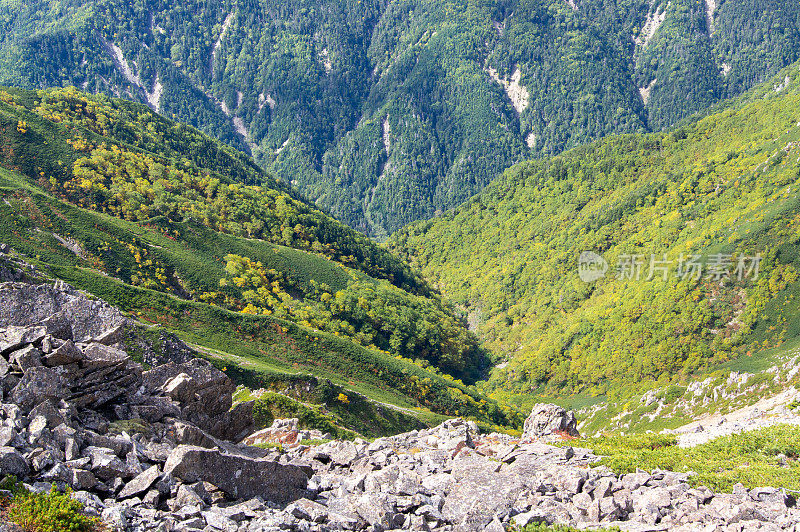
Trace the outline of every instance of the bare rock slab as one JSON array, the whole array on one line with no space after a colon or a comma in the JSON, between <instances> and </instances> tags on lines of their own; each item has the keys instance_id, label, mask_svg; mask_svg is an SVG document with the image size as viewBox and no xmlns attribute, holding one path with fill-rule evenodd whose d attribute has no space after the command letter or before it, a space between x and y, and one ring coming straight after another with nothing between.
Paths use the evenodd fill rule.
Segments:
<instances>
[{"instance_id":1,"label":"bare rock slab","mask_svg":"<svg viewBox=\"0 0 800 532\"><path fill-rule=\"evenodd\" d=\"M160 476L159 466L155 465L140 473L127 484L125 486L119 494L118 498L122 499L135 496L146 492Z\"/></svg>"},{"instance_id":2,"label":"bare rock slab","mask_svg":"<svg viewBox=\"0 0 800 532\"><path fill-rule=\"evenodd\" d=\"M252 458L230 454L224 454L218 450L192 446L182 445L177 447L170 453L164 468L164 475L172 475L188 483L203 481L210 482L231 497L247 499L257 497L280 503L285 503L305 497L309 477L303 468L288 464L281 464L273 460Z\"/></svg>"}]
</instances>

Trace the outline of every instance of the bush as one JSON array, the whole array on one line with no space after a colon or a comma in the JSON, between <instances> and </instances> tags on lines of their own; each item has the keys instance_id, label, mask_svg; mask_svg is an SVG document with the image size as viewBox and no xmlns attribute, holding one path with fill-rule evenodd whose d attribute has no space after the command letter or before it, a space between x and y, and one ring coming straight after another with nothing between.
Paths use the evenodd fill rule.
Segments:
<instances>
[{"instance_id":1,"label":"bush","mask_svg":"<svg viewBox=\"0 0 800 532\"><path fill-rule=\"evenodd\" d=\"M542 523L529 524L525 527L520 527L514 526L510 528L510 532L579 532L580 529L565 525L549 525ZM600 532L618 532L621 530L617 527L605 529L594 529Z\"/></svg>"},{"instance_id":2,"label":"bush","mask_svg":"<svg viewBox=\"0 0 800 532\"><path fill-rule=\"evenodd\" d=\"M8 490L12 493L11 498L3 502L5 513L11 521L18 525L24 530L30 532L98 532L102 530L101 523L98 519L89 517L83 514L83 506L71 498L71 490L61 494L53 487L49 493L32 493L26 490L14 477L10 476L5 478L0 484L0 488Z\"/></svg>"},{"instance_id":3,"label":"bush","mask_svg":"<svg viewBox=\"0 0 800 532\"><path fill-rule=\"evenodd\" d=\"M797 459L800 454L800 428L790 425L776 425L764 429L720 437L707 443L688 448L679 448L673 435L648 434L632 436L616 436L587 439L569 444L592 449L595 454L604 457L599 464L607 466L619 474L631 473L639 469L649 470L658 469L680 472L695 472L688 481L695 486L704 485L716 491L729 492L737 482L750 489L760 486L773 486L790 490L800 490L800 463ZM784 463L778 455L786 457Z\"/></svg>"},{"instance_id":4,"label":"bush","mask_svg":"<svg viewBox=\"0 0 800 532\"><path fill-rule=\"evenodd\" d=\"M320 406L306 404L274 392L266 392L256 400L254 407L254 418L259 426L269 426L275 418L299 418L300 427L310 429L317 429L324 433L330 433L338 439L353 439L359 435L352 431L345 429L334 421L333 417L320 411Z\"/></svg>"}]
</instances>

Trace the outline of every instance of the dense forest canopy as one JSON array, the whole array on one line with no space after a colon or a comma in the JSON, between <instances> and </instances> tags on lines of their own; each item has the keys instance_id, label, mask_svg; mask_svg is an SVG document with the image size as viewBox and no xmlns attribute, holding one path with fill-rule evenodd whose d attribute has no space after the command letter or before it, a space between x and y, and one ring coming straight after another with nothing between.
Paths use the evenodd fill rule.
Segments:
<instances>
[{"instance_id":1,"label":"dense forest canopy","mask_svg":"<svg viewBox=\"0 0 800 532\"><path fill-rule=\"evenodd\" d=\"M35 88L70 85L145 102L164 115L189 123L241 150L250 151L261 164L352 227L381 239L411 221L429 217L464 202L511 164L533 157L555 154L608 134L655 131L761 82L800 57L800 4L778 0L620 0L614 3L603 0L358 0L242 0L167 2L162 0L14 1L0 3L0 83Z\"/></svg>"},{"instance_id":2,"label":"dense forest canopy","mask_svg":"<svg viewBox=\"0 0 800 532\"><path fill-rule=\"evenodd\" d=\"M452 300L463 307L499 363L491 375L492 385L525 393L541 390L600 393L631 383L679 378L800 335L800 321L794 301L800 290L800 240L800 66L793 66L745 96L705 116L686 121L668 133L611 137L555 157L518 164L462 207L429 221L414 224L395 234L389 244L414 264ZM594 278L583 279L578 264L590 251L607 261L608 271L598 267Z\"/></svg>"}]
</instances>

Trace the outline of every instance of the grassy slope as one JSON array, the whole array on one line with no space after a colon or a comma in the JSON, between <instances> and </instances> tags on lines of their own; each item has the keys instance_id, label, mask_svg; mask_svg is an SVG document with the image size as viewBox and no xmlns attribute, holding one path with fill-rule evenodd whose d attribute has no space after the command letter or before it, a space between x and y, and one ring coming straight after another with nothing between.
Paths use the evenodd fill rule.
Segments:
<instances>
[{"instance_id":1,"label":"grassy slope","mask_svg":"<svg viewBox=\"0 0 800 532\"><path fill-rule=\"evenodd\" d=\"M416 417L437 419L433 411L448 415L473 415L484 422L512 422L495 404L468 387L385 352L362 347L347 337L324 333L272 317L239 314L186 298L185 286L195 295L219 287L219 280L225 276L225 254L232 253L247 256L281 272L287 280L302 286L310 280L330 285L333 290L343 289L352 278L375 283L375 279L320 254L264 241L216 232L197 222L158 217L136 223L78 207L44 192L38 181L20 173L0 168L0 241L6 242L47 272L107 300L139 318L167 328L198 347L239 381L252 386L282 387L312 375L365 395L376 401L418 409ZM74 125L69 129L1 102L5 138L14 140L4 146L3 159L19 161L18 168L33 175L37 169L53 176L69 167L63 163L77 156L63 140L77 131L88 134ZM374 422L381 427L358 427L363 433L392 432L416 426L418 421L406 413L390 412ZM155 267L164 271L167 285L158 292L136 285L133 279L147 277ZM181 157L180 134L161 143L142 141L151 149L163 149L168 157ZM260 178L258 173L234 152L228 165L244 179ZM16 132L18 116L26 121L28 144L8 132L12 126ZM229 149L212 142L212 146L222 158ZM185 154L189 157L209 156L206 149ZM117 105L137 109L132 104L116 101ZM17 92L23 101L33 93ZM138 124L127 122L134 134ZM366 251L374 257L386 252ZM192 148L207 138L199 136ZM399 264L395 271L408 270L392 257ZM359 245L355 236L348 245ZM224 173L226 165L215 162Z\"/></svg>"},{"instance_id":2,"label":"grassy slope","mask_svg":"<svg viewBox=\"0 0 800 532\"><path fill-rule=\"evenodd\" d=\"M800 318L793 302L800 288L796 281L797 229L800 202L797 192L800 127L798 67L794 65L743 97L663 134L610 138L545 161L532 161L514 167L488 189L457 210L433 220L412 225L393 236L392 245L423 270L424 274L450 298L471 312L488 346L509 364L495 370L491 378L498 396L525 406L540 397L585 407L607 394L631 394L715 369L721 364L798 337ZM577 255L584 250L599 250L612 264L623 253L662 254L699 253L705 256L718 252L765 255L760 280L740 285L668 281L630 282L607 278L588 286L577 278ZM789 86L780 87L788 75Z\"/></svg>"},{"instance_id":3,"label":"grassy slope","mask_svg":"<svg viewBox=\"0 0 800 532\"><path fill-rule=\"evenodd\" d=\"M370 239L335 220L309 203L295 191L262 170L246 155L215 140L186 125L168 120L140 104L98 95L91 96L72 89L45 91L30 91L13 88L0 88L0 127L3 143L0 159L6 167L15 169L45 187L53 189L52 178L59 184L73 177L74 162L94 153L75 146L74 139L82 139L94 146L117 146L130 154L149 157L170 169L180 169L202 174L223 184L261 185L263 192L284 196L288 208L280 212L275 209L267 213L283 224L305 223L310 234L285 236L266 232L264 237L273 242L322 251L324 255L340 262L348 258L348 265L376 278L388 280L397 286L417 294L430 295L430 291L406 265ZM250 231L242 223L253 206L243 204L239 213L234 206L226 206L229 219L238 223L226 225L226 232L245 235ZM26 124L24 133L17 128L20 123Z\"/></svg>"},{"instance_id":4,"label":"grassy slope","mask_svg":"<svg viewBox=\"0 0 800 532\"><path fill-rule=\"evenodd\" d=\"M656 469L698 473L689 480L694 486L704 485L716 491L729 492L735 483L741 483L750 489L763 486L770 486L792 490L800 490L800 463L797 459L800 452L800 427L781 425L752 432L722 437L705 444L686 449L678 448L673 436L652 435L604 437L571 441L569 445L590 448L603 457L601 465L605 465L620 473L632 473L639 469L649 470Z\"/></svg>"},{"instance_id":5,"label":"grassy slope","mask_svg":"<svg viewBox=\"0 0 800 532\"><path fill-rule=\"evenodd\" d=\"M218 280L224 266L221 256L208 251L211 242L225 252L244 248L276 263L286 261L298 275L327 275L333 282L341 279L343 267L317 256L263 242L216 234L199 227L192 228L206 235L203 246L193 247L194 238L179 242L165 236L159 230L71 206L35 189L18 174L0 168L0 239L29 258L43 270L116 305L143 321L159 325L195 345L238 381L253 387L277 387L313 376L331 381L375 400L408 408L422 406L421 414L425 417L427 408L454 415L456 411L441 411L440 393L476 394L463 386L385 353L364 348L344 338L324 333L271 317L245 315L227 311L218 307L127 284L94 268L91 259L82 258L57 241L55 234L87 247L95 240L117 244L115 268L131 267L133 260L124 244L134 242L184 277L193 276ZM438 384L440 389L423 398L418 389L407 385L411 376ZM394 429L413 425L411 420L402 420Z\"/></svg>"}]
</instances>

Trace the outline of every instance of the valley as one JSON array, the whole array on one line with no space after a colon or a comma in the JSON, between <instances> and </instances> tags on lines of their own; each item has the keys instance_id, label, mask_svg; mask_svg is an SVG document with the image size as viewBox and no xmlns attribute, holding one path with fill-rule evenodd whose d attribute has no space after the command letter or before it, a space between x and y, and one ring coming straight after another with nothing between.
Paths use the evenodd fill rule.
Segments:
<instances>
[{"instance_id":1,"label":"valley","mask_svg":"<svg viewBox=\"0 0 800 532\"><path fill-rule=\"evenodd\" d=\"M457 305L469 312L479 308L481 319L475 328L496 358L488 386L497 396L522 406L539 397L605 396L622 404L652 388L726 371L724 364L748 358L766 348L777 349L796 338L794 301L796 290L792 250L797 245L794 227L798 165L797 67L791 67L771 81L716 110L687 121L665 133L608 138L550 159L519 164L461 208L433 220L414 224L394 235L389 246L416 266ZM727 275L676 275L680 257L696 257L707 266L718 255L730 258ZM586 250L606 256L610 270L601 278L587 283L578 276L578 258ZM761 254L759 279L733 275L738 258ZM632 254L641 257L639 274L623 275L619 262ZM653 256L672 266L647 275Z\"/></svg>"},{"instance_id":2,"label":"valley","mask_svg":"<svg viewBox=\"0 0 800 532\"><path fill-rule=\"evenodd\" d=\"M0 5L0 527L27 532L228 532L369 530L533 532L711 530L800 530L800 311L800 6L777 0L467 0L251 1L8 0Z\"/></svg>"},{"instance_id":3,"label":"valley","mask_svg":"<svg viewBox=\"0 0 800 532\"><path fill-rule=\"evenodd\" d=\"M130 104L91 99L70 91L44 94L4 92L3 133L7 164L24 172L0 170L2 240L43 270L119 306L142 323L158 325L218 354L211 359L253 387L281 387L295 382L327 380L384 402L421 408L420 416L476 414L488 423L511 424L517 413L504 410L450 373L472 382L481 369L483 352L452 311L408 267L365 238L278 189L262 189L269 195L250 197L256 204L229 197L259 191L255 185L238 187L231 178L276 183L253 166L241 165L235 152L205 137L196 137L207 144L194 161L172 159L164 144L157 144L159 152L142 152L139 147L117 140L125 134L143 144L147 136L137 137L138 122L126 122L127 131L95 133L105 123L102 113L124 113ZM176 131L147 111L163 129L140 126L151 134L172 135L173 147L199 133ZM68 109L57 117L42 108L34 108L49 121L16 101L36 102L41 96ZM204 211L196 193L208 194L217 193L215 211ZM91 194L83 209L60 198L85 191ZM174 179L197 180L194 193L169 182L171 171ZM35 170L56 168L52 179L41 180ZM255 222L249 209L276 217L272 229L262 213ZM218 167L198 169L204 157ZM259 228L261 239L250 238L252 224ZM84 116L70 114L71 110L88 112ZM177 196L165 196L169 191L182 190ZM398 422L414 425L413 417ZM208 149L221 150L216 158ZM154 167L161 173L147 176Z\"/></svg>"}]
</instances>

